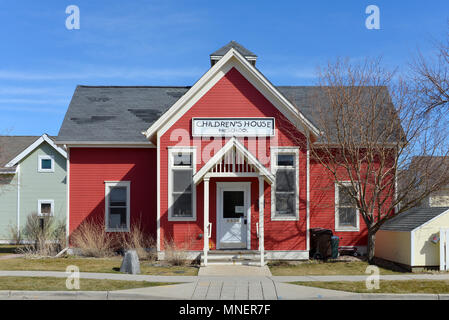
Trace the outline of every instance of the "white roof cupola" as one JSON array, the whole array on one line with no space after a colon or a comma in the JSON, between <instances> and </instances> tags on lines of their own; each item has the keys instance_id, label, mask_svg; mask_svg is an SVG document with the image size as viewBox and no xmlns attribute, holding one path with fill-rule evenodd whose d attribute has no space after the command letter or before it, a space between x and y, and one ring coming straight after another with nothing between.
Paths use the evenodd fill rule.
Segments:
<instances>
[{"instance_id":1,"label":"white roof cupola","mask_svg":"<svg viewBox=\"0 0 449 320\"><path fill-rule=\"evenodd\" d=\"M257 59L257 55L247 49L240 44L233 40L227 44L214 52L210 54L210 58L211 66L212 66L218 61L232 48L236 50L244 57L245 57L254 67Z\"/></svg>"}]
</instances>

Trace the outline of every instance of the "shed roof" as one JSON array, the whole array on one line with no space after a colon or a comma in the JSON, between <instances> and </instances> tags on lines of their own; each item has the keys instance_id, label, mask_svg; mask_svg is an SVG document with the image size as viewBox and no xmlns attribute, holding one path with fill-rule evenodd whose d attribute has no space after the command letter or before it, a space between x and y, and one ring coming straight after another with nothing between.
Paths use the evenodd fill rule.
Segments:
<instances>
[{"instance_id":1,"label":"shed roof","mask_svg":"<svg viewBox=\"0 0 449 320\"><path fill-rule=\"evenodd\" d=\"M449 207L427 207L425 208L414 208L400 214L384 223L380 230L397 231L411 231L413 230L441 214L445 213L447 210L449 214Z\"/></svg>"}]
</instances>

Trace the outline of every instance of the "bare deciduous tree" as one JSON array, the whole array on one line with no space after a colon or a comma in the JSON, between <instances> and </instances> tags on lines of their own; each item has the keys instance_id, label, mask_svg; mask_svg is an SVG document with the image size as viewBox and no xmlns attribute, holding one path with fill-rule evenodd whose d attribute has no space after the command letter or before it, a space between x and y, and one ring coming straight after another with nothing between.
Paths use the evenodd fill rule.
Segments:
<instances>
[{"instance_id":1,"label":"bare deciduous tree","mask_svg":"<svg viewBox=\"0 0 449 320\"><path fill-rule=\"evenodd\" d=\"M445 38L447 39L435 43L436 55L431 57L425 57L419 52L417 56L414 60L411 65L413 72L412 78L418 88L417 93L425 103L423 105L425 113L436 109L440 109L445 112L449 111L449 30Z\"/></svg>"},{"instance_id":2,"label":"bare deciduous tree","mask_svg":"<svg viewBox=\"0 0 449 320\"><path fill-rule=\"evenodd\" d=\"M322 133L318 140L312 141L309 136L311 166L323 166L325 174L319 179L328 179L346 190L352 204L358 211L368 229L368 262L373 263L376 231L389 219L419 204L420 201L449 182L449 174L447 169L448 145L447 125L429 114L422 114L422 103L415 91L407 86L404 81L394 79L394 74L381 67L381 59L367 59L363 63L355 65L343 60L328 64L320 73L319 84L308 98L308 103L314 111L313 120ZM299 143L304 139L292 131L292 137ZM433 161L417 161L421 156L432 157Z\"/></svg>"}]
</instances>

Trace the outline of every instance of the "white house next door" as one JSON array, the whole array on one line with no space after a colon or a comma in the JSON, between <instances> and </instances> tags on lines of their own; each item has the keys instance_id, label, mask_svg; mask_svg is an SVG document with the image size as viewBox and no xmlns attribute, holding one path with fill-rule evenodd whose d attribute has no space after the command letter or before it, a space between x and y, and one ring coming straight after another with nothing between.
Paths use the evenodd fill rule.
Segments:
<instances>
[{"instance_id":1,"label":"white house next door","mask_svg":"<svg viewBox=\"0 0 449 320\"><path fill-rule=\"evenodd\" d=\"M218 249L244 249L249 248L249 242L250 210L250 183L242 183L225 182L221 183L217 183L217 241Z\"/></svg>"}]
</instances>

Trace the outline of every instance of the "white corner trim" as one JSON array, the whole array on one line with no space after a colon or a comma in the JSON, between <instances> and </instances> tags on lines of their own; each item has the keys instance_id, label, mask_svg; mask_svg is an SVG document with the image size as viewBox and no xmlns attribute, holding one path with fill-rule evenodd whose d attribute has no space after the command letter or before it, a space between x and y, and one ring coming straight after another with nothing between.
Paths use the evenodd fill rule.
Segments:
<instances>
[{"instance_id":1,"label":"white corner trim","mask_svg":"<svg viewBox=\"0 0 449 320\"><path fill-rule=\"evenodd\" d=\"M192 167L185 168L185 170L192 170L192 175L194 176L196 172L196 148L189 146L177 146L168 149L168 212L168 221L197 221L196 206L196 184L192 183L192 217L174 217L172 211L173 195L173 172L172 174L173 166L173 159L172 157L173 153L192 153ZM177 170L183 170L182 168Z\"/></svg>"},{"instance_id":2,"label":"white corner trim","mask_svg":"<svg viewBox=\"0 0 449 320\"><path fill-rule=\"evenodd\" d=\"M67 158L67 154L65 150L62 148L56 145L53 140L49 138L47 134L44 134L34 142L18 155L4 166L7 167L11 167L15 165L27 156L33 151L40 145L44 142L46 142L58 152L65 158Z\"/></svg>"},{"instance_id":3,"label":"white corner trim","mask_svg":"<svg viewBox=\"0 0 449 320\"><path fill-rule=\"evenodd\" d=\"M130 220L131 194L130 188L131 188L131 181L104 181L105 187L105 228L106 232L130 232ZM109 228L109 193L111 187L127 187L127 206L126 210L127 210L126 214L127 224L126 228Z\"/></svg>"},{"instance_id":4,"label":"white corner trim","mask_svg":"<svg viewBox=\"0 0 449 320\"><path fill-rule=\"evenodd\" d=\"M320 130L314 126L311 122L278 91L255 67L236 50L232 48L213 66L162 116L147 130L142 132L150 141L155 133L161 130L163 134L168 127L192 107L197 100L203 95L233 67L248 75L247 80L257 87L260 92L282 112L290 119L289 114L295 116L316 136L320 135ZM175 117L174 121L171 119Z\"/></svg>"},{"instance_id":5,"label":"white corner trim","mask_svg":"<svg viewBox=\"0 0 449 320\"><path fill-rule=\"evenodd\" d=\"M289 146L284 147L271 147L271 171L273 175L274 179L274 183L271 189L271 221L299 221L299 147ZM278 168L276 159L278 154L294 154L295 162L294 166L295 168L295 216L276 216L276 196L275 175Z\"/></svg>"},{"instance_id":6,"label":"white corner trim","mask_svg":"<svg viewBox=\"0 0 449 320\"><path fill-rule=\"evenodd\" d=\"M345 185L349 185L352 183L349 181L341 181L337 182L337 180L334 184L335 200L335 220L334 218L335 223L334 230L337 232L359 232L360 230L360 213L358 209L356 207L356 227L340 227L339 224L339 183Z\"/></svg>"},{"instance_id":7,"label":"white corner trim","mask_svg":"<svg viewBox=\"0 0 449 320\"><path fill-rule=\"evenodd\" d=\"M310 142L308 138L307 140L306 167L306 247L307 251L310 250Z\"/></svg>"},{"instance_id":8,"label":"white corner trim","mask_svg":"<svg viewBox=\"0 0 449 320\"><path fill-rule=\"evenodd\" d=\"M416 264L414 262L415 255L414 251L415 247L415 243L414 238L415 240L415 233L414 235L415 230L412 230L410 234L410 241L411 243L410 247L411 251L410 258L410 267L412 267Z\"/></svg>"}]
</instances>

